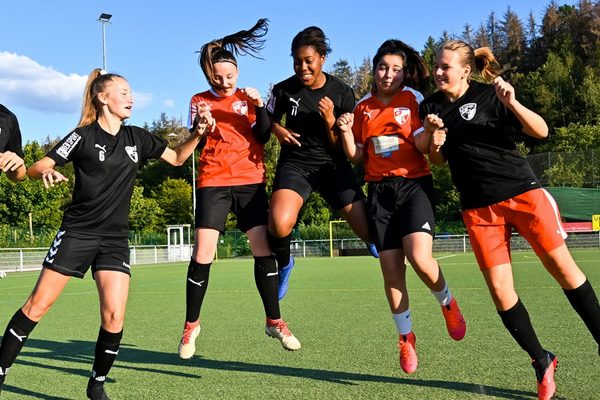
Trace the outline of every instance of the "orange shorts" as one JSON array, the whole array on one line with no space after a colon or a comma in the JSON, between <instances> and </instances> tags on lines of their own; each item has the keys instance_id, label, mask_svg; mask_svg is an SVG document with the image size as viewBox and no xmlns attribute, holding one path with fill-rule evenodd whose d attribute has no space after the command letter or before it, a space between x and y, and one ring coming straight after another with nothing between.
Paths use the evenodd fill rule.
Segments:
<instances>
[{"instance_id":1,"label":"orange shorts","mask_svg":"<svg viewBox=\"0 0 600 400\"><path fill-rule=\"evenodd\" d=\"M539 256L557 248L563 244L567 235L562 226L559 212L556 202L546 190L538 188L489 206L463 211L462 216L469 235L470 242L479 265L482 270L511 262L510 249L511 228L513 228L530 243L535 253Z\"/></svg>"}]
</instances>

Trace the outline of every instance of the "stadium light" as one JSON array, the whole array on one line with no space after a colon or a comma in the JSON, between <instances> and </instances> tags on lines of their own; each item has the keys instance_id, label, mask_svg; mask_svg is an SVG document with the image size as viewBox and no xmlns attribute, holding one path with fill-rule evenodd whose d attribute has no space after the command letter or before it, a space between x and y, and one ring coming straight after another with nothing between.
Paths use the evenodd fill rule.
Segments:
<instances>
[{"instance_id":1,"label":"stadium light","mask_svg":"<svg viewBox=\"0 0 600 400\"><path fill-rule=\"evenodd\" d=\"M106 55L106 48L105 31L105 27L107 23L108 23L112 16L111 14L103 13L99 16L98 20L102 25L102 48L103 70L107 72Z\"/></svg>"}]
</instances>

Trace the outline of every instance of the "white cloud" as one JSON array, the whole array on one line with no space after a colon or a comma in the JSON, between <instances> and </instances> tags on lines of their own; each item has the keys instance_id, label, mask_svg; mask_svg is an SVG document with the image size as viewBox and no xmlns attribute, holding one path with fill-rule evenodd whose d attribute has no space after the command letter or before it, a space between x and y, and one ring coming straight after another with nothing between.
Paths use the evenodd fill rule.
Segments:
<instances>
[{"instance_id":1,"label":"white cloud","mask_svg":"<svg viewBox=\"0 0 600 400\"><path fill-rule=\"evenodd\" d=\"M175 101L172 99L168 99L164 100L164 106L168 108L174 108L175 106Z\"/></svg>"},{"instance_id":2,"label":"white cloud","mask_svg":"<svg viewBox=\"0 0 600 400\"><path fill-rule=\"evenodd\" d=\"M25 56L7 52L0 52L0 101L36 110L47 111L59 113L79 113L84 89L87 76L72 74L67 75L52 68L43 66Z\"/></svg>"},{"instance_id":3,"label":"white cloud","mask_svg":"<svg viewBox=\"0 0 600 400\"><path fill-rule=\"evenodd\" d=\"M0 51L0 103L13 105L39 111L66 114L79 114L85 85L88 75L65 74L50 67L43 66L26 56ZM150 104L153 96L149 93L134 92L134 106L141 109Z\"/></svg>"},{"instance_id":4,"label":"white cloud","mask_svg":"<svg viewBox=\"0 0 600 400\"><path fill-rule=\"evenodd\" d=\"M133 91L134 105L134 109L137 108L142 109L148 105L152 103L153 95L150 93L146 93Z\"/></svg>"}]
</instances>

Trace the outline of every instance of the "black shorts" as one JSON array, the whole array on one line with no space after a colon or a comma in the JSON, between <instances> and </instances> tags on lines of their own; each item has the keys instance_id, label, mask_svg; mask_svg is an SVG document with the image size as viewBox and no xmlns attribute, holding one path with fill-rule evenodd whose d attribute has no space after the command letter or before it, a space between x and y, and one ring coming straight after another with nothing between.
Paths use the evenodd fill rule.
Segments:
<instances>
[{"instance_id":1,"label":"black shorts","mask_svg":"<svg viewBox=\"0 0 600 400\"><path fill-rule=\"evenodd\" d=\"M429 198L423 188L417 180L407 179L400 177L395 177L376 182L369 182L368 187L367 207L369 219L369 226L371 237L379 251L393 249L402 248L402 240L404 236L417 232L425 232L434 237L435 224L434 213Z\"/></svg>"},{"instance_id":2,"label":"black shorts","mask_svg":"<svg viewBox=\"0 0 600 400\"><path fill-rule=\"evenodd\" d=\"M90 233L70 232L61 228L57 233L43 262L43 267L51 269L64 275L82 278L91 266L93 275L96 271L104 270L117 271L130 275L130 252L127 237L103 237Z\"/></svg>"},{"instance_id":3,"label":"black shorts","mask_svg":"<svg viewBox=\"0 0 600 400\"><path fill-rule=\"evenodd\" d=\"M230 211L236 215L238 227L243 233L256 226L267 225L268 219L268 202L264 183L256 184L218 187L204 187L196 189L196 197L195 228L208 228L217 230L223 233L225 228L226 219Z\"/></svg>"},{"instance_id":4,"label":"black shorts","mask_svg":"<svg viewBox=\"0 0 600 400\"><path fill-rule=\"evenodd\" d=\"M324 164L319 167L304 167L291 162L278 164L273 184L273 191L281 189L287 189L292 190L299 194L306 203L312 191L317 191L334 210L339 210L348 205L365 198L364 194L361 189L356 180L352 169L348 163L339 163L336 165L329 163Z\"/></svg>"}]
</instances>

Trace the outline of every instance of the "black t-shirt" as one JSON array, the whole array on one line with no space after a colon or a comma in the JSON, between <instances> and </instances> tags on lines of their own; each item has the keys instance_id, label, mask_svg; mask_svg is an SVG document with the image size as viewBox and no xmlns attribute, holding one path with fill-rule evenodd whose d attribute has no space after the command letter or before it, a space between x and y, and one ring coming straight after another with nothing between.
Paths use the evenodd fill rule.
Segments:
<instances>
[{"instance_id":1,"label":"black t-shirt","mask_svg":"<svg viewBox=\"0 0 600 400\"><path fill-rule=\"evenodd\" d=\"M449 102L443 92L436 92L421 103L420 110L421 119L430 114L437 114L443 121L448 130L445 144L440 148L448 162L454 183L461 196L462 209L471 209L491 205L541 186L526 159L517 152L513 138L521 133L522 127L515 115L499 100L492 85L471 82L468 90L463 96L454 102Z\"/></svg>"},{"instance_id":2,"label":"black t-shirt","mask_svg":"<svg viewBox=\"0 0 600 400\"><path fill-rule=\"evenodd\" d=\"M132 126L122 126L118 133L113 136L102 129L98 123L94 123L77 129L60 141L47 155L60 166L73 161L75 176L75 184L71 203L64 213L61 229L77 232L91 232L101 236L120 237L127 236L129 230L128 217L132 193L137 172L142 163L149 159L160 158L166 147L166 141L138 127Z\"/></svg>"},{"instance_id":3,"label":"black t-shirt","mask_svg":"<svg viewBox=\"0 0 600 400\"><path fill-rule=\"evenodd\" d=\"M16 154L23 159L24 155L22 149L22 143L21 134L17 118L13 113L4 106L0 104L0 154L6 151L10 151Z\"/></svg>"},{"instance_id":4,"label":"black t-shirt","mask_svg":"<svg viewBox=\"0 0 600 400\"><path fill-rule=\"evenodd\" d=\"M320 166L324 163L333 162L346 162L342 152L334 151L329 141L326 123L319 113L318 103L324 97L328 97L334 104L334 114L336 119L345 112L352 112L355 102L354 95L351 88L335 77L325 73L326 82L323 87L313 90L304 86L295 75L275 85L272 90L267 106L267 110L274 121L281 121L285 114L285 128L301 135L296 139L301 143L301 147L294 145L284 145L281 149L279 163L291 162L310 167Z\"/></svg>"}]
</instances>

